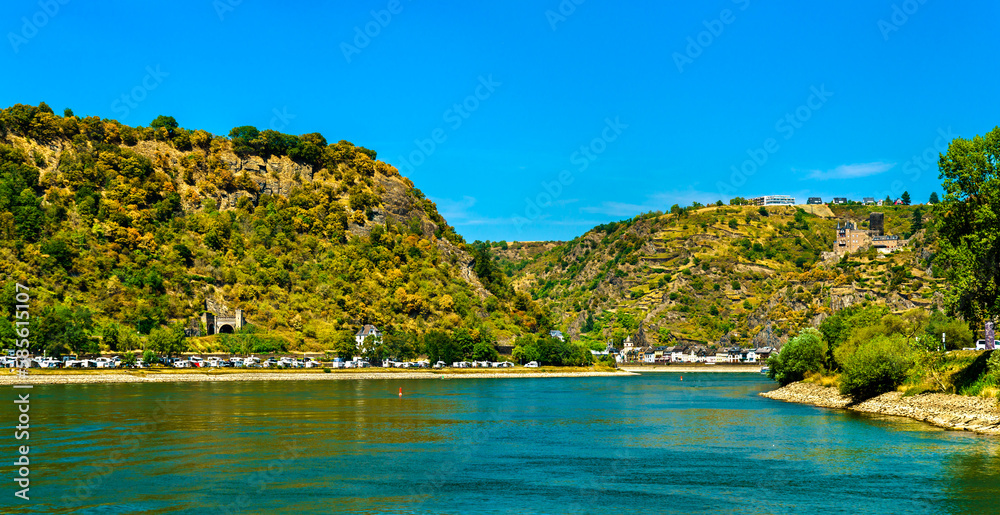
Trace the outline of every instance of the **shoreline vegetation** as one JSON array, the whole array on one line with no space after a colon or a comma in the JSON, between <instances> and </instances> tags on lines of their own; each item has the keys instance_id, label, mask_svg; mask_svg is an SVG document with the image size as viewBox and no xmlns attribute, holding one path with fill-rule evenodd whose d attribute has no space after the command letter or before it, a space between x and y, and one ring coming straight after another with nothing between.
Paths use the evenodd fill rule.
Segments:
<instances>
[{"instance_id":1,"label":"shoreline vegetation","mask_svg":"<svg viewBox=\"0 0 1000 515\"><path fill-rule=\"evenodd\" d=\"M536 369L522 369L499 371L495 369L433 371L413 371L398 369L383 369L333 370L326 372L322 369L290 370L270 370L264 369L244 370L206 369L84 370L78 369L33 371L26 377L21 377L16 374L0 374L0 386L19 384L89 384L112 383L182 382L280 381L303 380L458 379L503 378L598 377L639 375L632 372L615 370L603 367L543 367Z\"/></svg>"},{"instance_id":2,"label":"shoreline vegetation","mask_svg":"<svg viewBox=\"0 0 1000 515\"><path fill-rule=\"evenodd\" d=\"M943 393L924 393L910 396L898 391L888 392L856 403L850 396L841 394L837 388L803 381L791 383L775 390L761 393L762 397L788 402L793 402L827 408L835 408L876 415L904 417L952 430L961 430L990 435L1000 435L1000 412L996 399Z\"/></svg>"},{"instance_id":3,"label":"shoreline vegetation","mask_svg":"<svg viewBox=\"0 0 1000 515\"><path fill-rule=\"evenodd\" d=\"M740 365L742 364L726 364L706 365L702 364L662 365L626 365L620 365L620 370L637 373L751 373L760 374L762 364Z\"/></svg>"},{"instance_id":4,"label":"shoreline vegetation","mask_svg":"<svg viewBox=\"0 0 1000 515\"><path fill-rule=\"evenodd\" d=\"M760 365L639 365L623 366L616 370L606 367L543 367L536 369L512 369L500 371L496 369L458 369L417 371L398 369L366 369L332 370L326 372L322 369L173 369L165 368L143 369L61 369L45 370L33 369L25 379L13 374L0 376L0 386L19 384L88 384L111 383L174 382L197 382L320 380L430 379L531 378L548 377L620 377L640 375L644 373L760 373Z\"/></svg>"}]
</instances>

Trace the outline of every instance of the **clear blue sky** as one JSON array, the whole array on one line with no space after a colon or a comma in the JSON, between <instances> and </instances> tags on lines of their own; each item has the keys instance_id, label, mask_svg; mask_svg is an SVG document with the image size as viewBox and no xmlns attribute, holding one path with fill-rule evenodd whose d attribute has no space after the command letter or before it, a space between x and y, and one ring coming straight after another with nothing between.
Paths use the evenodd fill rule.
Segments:
<instances>
[{"instance_id":1,"label":"clear blue sky","mask_svg":"<svg viewBox=\"0 0 1000 515\"><path fill-rule=\"evenodd\" d=\"M810 2L739 0L676 3L581 1L428 2L401 0L267 2L260 0L54 2L59 11L47 15L36 0L14 0L4 3L0 105L45 101L53 107L144 126L160 113L175 116L182 126L226 135L232 126L249 124L296 134L319 131L332 141L343 139L371 148L412 178L467 240L569 239L598 224L673 205L777 193L797 196L895 197L907 189L918 203L939 187L935 157L946 137L980 135L1000 123L1000 69L995 65L1000 7L996 2L921 0ZM366 28L375 37L355 39ZM734 176L733 167L755 172ZM921 155L932 158L924 170Z\"/></svg>"}]
</instances>

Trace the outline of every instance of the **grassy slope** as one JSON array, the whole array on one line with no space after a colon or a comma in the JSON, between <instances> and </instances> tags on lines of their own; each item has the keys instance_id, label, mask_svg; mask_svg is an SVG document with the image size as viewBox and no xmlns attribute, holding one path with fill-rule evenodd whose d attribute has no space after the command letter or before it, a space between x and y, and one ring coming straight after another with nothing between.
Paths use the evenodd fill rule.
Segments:
<instances>
[{"instance_id":1,"label":"grassy slope","mask_svg":"<svg viewBox=\"0 0 1000 515\"><path fill-rule=\"evenodd\" d=\"M37 234L25 234L13 223L0 228L1 277L6 288L17 281L34 286L34 310L58 304L90 307L99 326L111 321L132 325L139 320L183 320L201 313L206 297L243 310L248 319L304 349L329 348L337 331L355 331L360 323L391 325L412 331L486 324L500 339L523 331L503 304L487 310L491 296L478 280L465 247L429 201L391 166L372 159L345 141L323 150L343 154L321 170L285 156L237 158L227 138L214 137L209 144L182 151L174 141L142 139L130 146L117 137L124 127L111 120L47 117L54 133L43 142L10 128L0 133L0 144L23 152L23 166L38 170L38 184L33 189L45 218ZM366 210L351 209L352 197L373 199ZM194 349L208 350L215 340L194 339Z\"/></svg>"},{"instance_id":2,"label":"grassy slope","mask_svg":"<svg viewBox=\"0 0 1000 515\"><path fill-rule=\"evenodd\" d=\"M746 345L777 341L805 326L818 323L823 314L866 299L887 303L895 309L939 304L938 280L926 276L925 234L918 235L909 249L888 257L853 256L843 267L834 259L823 260L823 253L831 250L838 219L867 220L869 211L884 211L887 235L909 232L912 207L851 207L817 211L828 216L806 215L796 223L794 208L769 208L769 216L761 216L756 207L706 207L679 219L672 215L646 215L611 226L601 226L570 242L518 244L507 244L507 249L493 248L517 287L529 291L552 309L558 325L576 335L589 312L597 318L597 330L582 336L596 341L633 332L640 321L644 321L646 333L657 341L660 334L715 342L726 333L736 343ZM893 267L897 265L903 283L890 287Z\"/></svg>"}]
</instances>

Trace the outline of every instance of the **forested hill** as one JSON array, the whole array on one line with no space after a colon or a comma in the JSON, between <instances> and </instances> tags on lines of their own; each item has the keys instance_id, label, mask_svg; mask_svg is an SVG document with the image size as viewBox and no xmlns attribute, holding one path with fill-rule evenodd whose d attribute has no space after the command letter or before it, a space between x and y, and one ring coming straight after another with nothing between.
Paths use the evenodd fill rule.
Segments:
<instances>
[{"instance_id":1,"label":"forested hill","mask_svg":"<svg viewBox=\"0 0 1000 515\"><path fill-rule=\"evenodd\" d=\"M867 302L883 304L894 310L943 307L942 275L934 263L937 236L932 227L929 206L847 206L795 208L721 205L675 208L671 214L650 213L620 222L602 225L569 242L491 243L491 248L518 290L528 292L550 309L554 324L569 334L592 342L592 347L600 347L610 338L619 343L627 334L635 338L641 322L647 343L669 345L681 339L746 346L779 345L802 328L817 325L823 318L844 307ZM837 222L853 221L864 228L872 210L885 213L885 233L912 237L906 249L886 257L872 249L843 257L832 255Z\"/></svg>"},{"instance_id":2,"label":"forested hill","mask_svg":"<svg viewBox=\"0 0 1000 515\"><path fill-rule=\"evenodd\" d=\"M464 242L415 185L368 149L343 141L329 143L321 134L290 135L247 127L235 127L228 137L181 128L173 118L160 116L148 127L128 127L113 120L75 116L68 108L61 117L43 103L36 107L17 104L0 112L0 271L7 301L12 298L15 281L32 287L32 310L66 323L49 325L48 329L100 334L102 326L114 324L147 332L155 326L186 321L203 311L206 299L243 311L250 323L282 336L295 348L332 348L334 340L367 324L420 334L432 328L481 330L500 339L545 328L545 315L526 295L516 295L484 258L489 256ZM10 303L3 302L4 317L11 320ZM91 317L76 317L88 309Z\"/></svg>"}]
</instances>

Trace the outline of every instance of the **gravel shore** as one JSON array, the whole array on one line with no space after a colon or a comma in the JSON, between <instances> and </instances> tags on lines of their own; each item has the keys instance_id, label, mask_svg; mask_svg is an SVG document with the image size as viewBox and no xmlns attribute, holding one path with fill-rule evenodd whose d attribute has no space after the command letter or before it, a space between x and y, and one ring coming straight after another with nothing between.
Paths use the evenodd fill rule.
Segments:
<instances>
[{"instance_id":1,"label":"gravel shore","mask_svg":"<svg viewBox=\"0 0 1000 515\"><path fill-rule=\"evenodd\" d=\"M627 372L499 372L467 373L401 372L358 372L312 373L251 372L239 373L164 373L135 371L131 372L70 374L29 374L27 378L21 379L14 375L0 375L0 385L43 384L141 383L152 382L199 382L333 380L443 379L583 377L615 377L635 375Z\"/></svg>"},{"instance_id":2,"label":"gravel shore","mask_svg":"<svg viewBox=\"0 0 1000 515\"><path fill-rule=\"evenodd\" d=\"M843 408L858 412L905 417L929 423L941 427L987 434L1000 435L1000 408L996 399L935 393L903 397L900 392L890 392L856 404L848 397L841 395L837 389L832 387L825 387L810 383L796 382L779 389L759 394L767 398L831 408Z\"/></svg>"}]
</instances>

